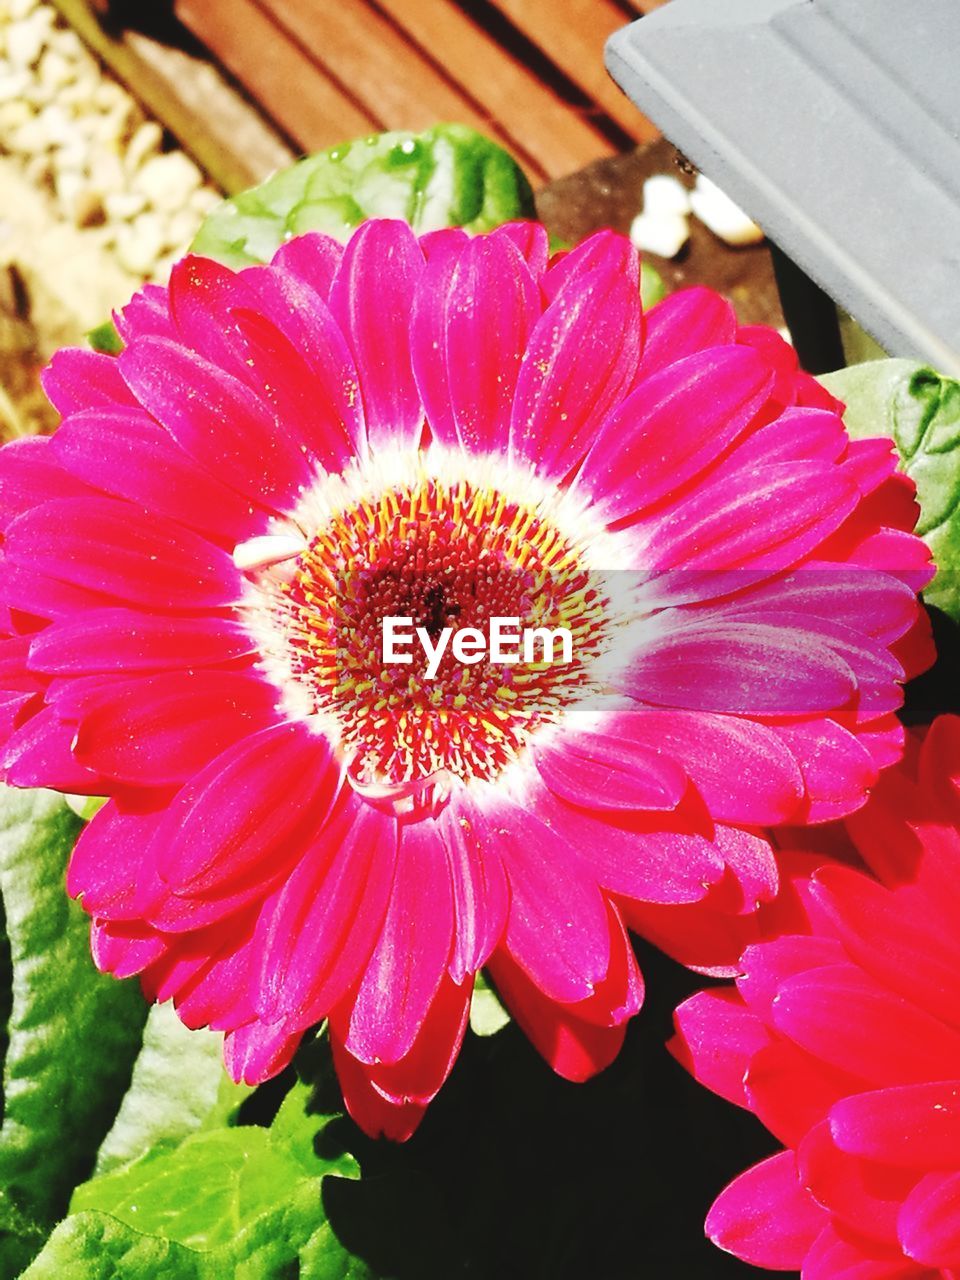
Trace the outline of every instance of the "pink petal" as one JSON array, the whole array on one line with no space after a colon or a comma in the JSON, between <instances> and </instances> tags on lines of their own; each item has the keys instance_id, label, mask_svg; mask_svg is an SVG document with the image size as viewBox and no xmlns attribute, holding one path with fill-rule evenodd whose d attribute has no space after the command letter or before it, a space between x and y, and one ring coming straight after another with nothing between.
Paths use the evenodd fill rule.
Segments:
<instances>
[{"instance_id":1,"label":"pink petal","mask_svg":"<svg viewBox=\"0 0 960 1280\"><path fill-rule=\"evenodd\" d=\"M511 237L485 236L466 241L459 249L432 259L420 278L414 303L411 338L414 370L432 435L447 446L459 443L474 452L490 452L505 449L507 422L520 365L532 329L540 312L540 299L532 275Z\"/></svg>"},{"instance_id":2,"label":"pink petal","mask_svg":"<svg viewBox=\"0 0 960 1280\"><path fill-rule=\"evenodd\" d=\"M177 335L170 313L168 289L155 284L147 284L135 293L128 304L113 313L114 323L125 345L138 336L150 335L176 339Z\"/></svg>"},{"instance_id":3,"label":"pink petal","mask_svg":"<svg viewBox=\"0 0 960 1280\"><path fill-rule=\"evenodd\" d=\"M780 1141L790 1146L798 1145L810 1129L822 1122L837 1101L861 1086L855 1078L826 1066L785 1039L777 1038L753 1056L744 1079L744 1091L748 1106L767 1129Z\"/></svg>"},{"instance_id":4,"label":"pink petal","mask_svg":"<svg viewBox=\"0 0 960 1280\"><path fill-rule=\"evenodd\" d=\"M936 1169L951 1170L956 1168L960 1139L960 1079L933 1082L925 1081L911 1085L885 1088L845 1098L837 1102L830 1114L831 1133L838 1147L851 1154L893 1166L925 1170Z\"/></svg>"},{"instance_id":5,"label":"pink petal","mask_svg":"<svg viewBox=\"0 0 960 1280\"><path fill-rule=\"evenodd\" d=\"M960 1172L933 1173L922 1179L903 1204L899 1219L899 1237L905 1253L912 1259L932 1267L943 1268L960 1266Z\"/></svg>"},{"instance_id":6,"label":"pink petal","mask_svg":"<svg viewBox=\"0 0 960 1280\"><path fill-rule=\"evenodd\" d=\"M874 879L848 868L827 865L818 872L811 884L810 893L853 960L882 983L939 1018L956 1023L960 1004L960 950L954 930L944 926L917 902L879 886Z\"/></svg>"},{"instance_id":7,"label":"pink petal","mask_svg":"<svg viewBox=\"0 0 960 1280\"><path fill-rule=\"evenodd\" d=\"M647 314L645 339L639 376L643 379L676 362L708 348L729 346L737 334L736 318L730 302L711 290L698 286L675 292L655 305Z\"/></svg>"},{"instance_id":8,"label":"pink petal","mask_svg":"<svg viewBox=\"0 0 960 1280\"><path fill-rule=\"evenodd\" d=\"M533 751L538 770L551 791L561 799L588 809L610 810L627 809L674 809L683 797L687 782L684 771L656 746L628 736L622 731L630 727L631 718L628 714L609 721L602 733L571 731L553 739L544 746L535 745Z\"/></svg>"},{"instance_id":9,"label":"pink petal","mask_svg":"<svg viewBox=\"0 0 960 1280\"><path fill-rule=\"evenodd\" d=\"M227 1071L235 1082L251 1085L260 1084L278 1074L291 1060L302 1037L302 1030L289 1034L283 1025L270 1026L254 1021L226 1035L224 1039L224 1060Z\"/></svg>"},{"instance_id":10,"label":"pink petal","mask_svg":"<svg viewBox=\"0 0 960 1280\"><path fill-rule=\"evenodd\" d=\"M410 1052L425 1021L450 957L453 938L453 897L443 843L435 829L423 822L401 827L395 880L380 938L358 987L344 1046L363 1063L396 1063Z\"/></svg>"},{"instance_id":11,"label":"pink petal","mask_svg":"<svg viewBox=\"0 0 960 1280\"><path fill-rule=\"evenodd\" d=\"M421 1107L431 1101L446 1080L460 1050L467 1025L472 991L472 980L459 985L446 975L442 980L418 1035L409 1053L394 1064L359 1065L365 1068L371 1083L377 1092L396 1107L402 1108L411 1102ZM331 1037L334 1045L339 1039L334 1029ZM332 1024L338 1022L337 1015L333 1015Z\"/></svg>"},{"instance_id":12,"label":"pink petal","mask_svg":"<svg viewBox=\"0 0 960 1280\"><path fill-rule=\"evenodd\" d=\"M0 577L0 595L5 609L14 610L28 617L40 619L68 619L77 614L87 614L99 608L114 608L118 602L107 595L63 582L37 573L28 568L19 568L4 560Z\"/></svg>"},{"instance_id":13,"label":"pink petal","mask_svg":"<svg viewBox=\"0 0 960 1280\"><path fill-rule=\"evenodd\" d=\"M829 1226L821 1233L804 1262L803 1280L942 1280L949 1280L946 1274L918 1270L916 1264L904 1258L899 1248L891 1250L859 1238L854 1241L842 1238Z\"/></svg>"},{"instance_id":14,"label":"pink petal","mask_svg":"<svg viewBox=\"0 0 960 1280\"><path fill-rule=\"evenodd\" d=\"M801 974L782 983L772 1009L774 1024L805 1050L836 1066L877 1084L910 1084L946 1076L960 1054L960 1035L848 966L833 966ZM850 1008L857 1008L857 1018L850 1017Z\"/></svg>"},{"instance_id":15,"label":"pink petal","mask_svg":"<svg viewBox=\"0 0 960 1280\"><path fill-rule=\"evenodd\" d=\"M791 461L819 459L827 463L836 462L847 450L850 443L839 414L812 408L789 408L753 433L747 440L741 440L721 464L721 469L732 472L743 468Z\"/></svg>"},{"instance_id":16,"label":"pink petal","mask_svg":"<svg viewBox=\"0 0 960 1280\"><path fill-rule=\"evenodd\" d=\"M180 791L168 807L154 839L153 850L161 879L178 895L194 897L219 893L247 879L261 866L275 870L270 859L292 859L300 853L323 822L339 787L340 772L333 760L329 743L299 722L272 726L243 738L216 759Z\"/></svg>"},{"instance_id":17,"label":"pink petal","mask_svg":"<svg viewBox=\"0 0 960 1280\"><path fill-rule=\"evenodd\" d=\"M230 932L224 940L217 936L218 927L203 932L210 936L205 946L204 965L175 993L174 1002L178 1017L190 1030L208 1026L215 1030L233 1031L255 1019L254 992L259 956L254 932L256 915L251 912L230 921ZM295 1028L286 1025L287 1032L291 1033Z\"/></svg>"},{"instance_id":18,"label":"pink petal","mask_svg":"<svg viewBox=\"0 0 960 1280\"><path fill-rule=\"evenodd\" d=\"M801 769L808 802L805 818L807 822L820 822L827 819L843 817L862 805L878 774L877 764L865 742L830 718L776 725L776 733L790 750ZM899 752L895 750L888 764L899 758Z\"/></svg>"},{"instance_id":19,"label":"pink petal","mask_svg":"<svg viewBox=\"0 0 960 1280\"><path fill-rule=\"evenodd\" d=\"M820 462L797 461L753 468L730 475L715 474L695 493L681 497L637 528L636 538L648 567L736 571L792 568L803 556L809 554L840 526L857 504L857 490L839 468L826 469ZM729 591L741 585L732 576Z\"/></svg>"},{"instance_id":20,"label":"pink petal","mask_svg":"<svg viewBox=\"0 0 960 1280\"><path fill-rule=\"evenodd\" d=\"M75 730L62 722L54 709L47 707L35 714L11 735L0 754L0 768L7 783L14 786L50 788L73 794L103 795L106 783L102 777L79 764L70 749Z\"/></svg>"},{"instance_id":21,"label":"pink petal","mask_svg":"<svg viewBox=\"0 0 960 1280\"><path fill-rule=\"evenodd\" d=\"M82 904L88 912L107 921L129 921L132 928L143 928L143 923L137 919L156 892L157 884L155 868L148 854L149 847L163 813L164 802L162 797L154 802L156 808L122 809L116 800L109 801L84 828L70 858L66 882L67 892L74 897L82 897Z\"/></svg>"},{"instance_id":22,"label":"pink petal","mask_svg":"<svg viewBox=\"0 0 960 1280\"><path fill-rule=\"evenodd\" d=\"M797 1152L798 1165L802 1182L818 1202L828 1207L834 1225L895 1248L897 1213L911 1184L901 1171L882 1169L840 1151L832 1141L829 1125L825 1120L810 1131Z\"/></svg>"},{"instance_id":23,"label":"pink petal","mask_svg":"<svg viewBox=\"0 0 960 1280\"><path fill-rule=\"evenodd\" d=\"M340 1037L331 1034L331 1045L335 1067L347 1110L359 1127L371 1138L385 1137L396 1142L406 1141L415 1131L424 1115L425 1106L419 1103L407 1103L400 1105L384 1096L373 1083L369 1066L356 1058L345 1048Z\"/></svg>"},{"instance_id":24,"label":"pink petal","mask_svg":"<svg viewBox=\"0 0 960 1280\"><path fill-rule=\"evenodd\" d=\"M332 386L325 384L326 368L318 375L315 366L308 363L286 335L267 318L252 310L239 310L234 314L237 331L247 354L247 363L256 374L257 390L271 406L279 422L296 425L296 434L305 453L327 472L339 472L356 456L358 440L363 438L357 416L349 404L344 405L343 384Z\"/></svg>"},{"instance_id":25,"label":"pink petal","mask_svg":"<svg viewBox=\"0 0 960 1280\"><path fill-rule=\"evenodd\" d=\"M490 233L491 238L498 239L502 238L509 239L516 247L536 280L546 271L549 254L549 238L546 229L541 223L533 221L516 221L502 224Z\"/></svg>"},{"instance_id":26,"label":"pink petal","mask_svg":"<svg viewBox=\"0 0 960 1280\"><path fill-rule=\"evenodd\" d=\"M804 566L773 580L759 583L738 594L729 607L738 613L776 615L784 613L822 618L887 642L902 636L915 622L918 612L916 593L889 573L855 567L832 566L817 568Z\"/></svg>"},{"instance_id":27,"label":"pink petal","mask_svg":"<svg viewBox=\"0 0 960 1280\"><path fill-rule=\"evenodd\" d=\"M576 1082L585 1081L610 1064L622 1046L627 1021L641 1008L644 993L642 979L620 917L610 909L611 959L607 975L583 1001L566 1004L547 998L505 949L498 950L491 959L489 969L501 997L531 1042L556 1072L564 1078Z\"/></svg>"},{"instance_id":28,"label":"pink petal","mask_svg":"<svg viewBox=\"0 0 960 1280\"><path fill-rule=\"evenodd\" d=\"M251 308L257 299L241 276L222 264L209 259L189 254L174 265L169 280L169 305L177 341L198 352L217 366L242 376L233 312L239 308Z\"/></svg>"},{"instance_id":29,"label":"pink petal","mask_svg":"<svg viewBox=\"0 0 960 1280\"><path fill-rule=\"evenodd\" d=\"M218 665L249 656L255 651L255 644L249 633L239 624L224 618L160 616L134 610L103 609L87 611L82 618L75 618L47 627L29 641L29 664L32 670L53 675L81 675L114 672L149 672Z\"/></svg>"},{"instance_id":30,"label":"pink petal","mask_svg":"<svg viewBox=\"0 0 960 1280\"><path fill-rule=\"evenodd\" d=\"M723 856L712 840L691 832L684 816L626 811L589 814L578 806L569 805L542 788L528 794L526 805L549 830L563 833L566 844L576 852L575 874L578 878L586 872L609 892L650 902L693 902L703 897L709 885L723 873Z\"/></svg>"},{"instance_id":31,"label":"pink petal","mask_svg":"<svg viewBox=\"0 0 960 1280\"><path fill-rule=\"evenodd\" d=\"M465 792L456 792L437 819L438 832L445 850L453 892L455 921L453 949L448 970L455 983L460 983L482 967L503 935L508 915L509 889L503 862L496 848L483 839L483 822Z\"/></svg>"},{"instance_id":32,"label":"pink petal","mask_svg":"<svg viewBox=\"0 0 960 1280\"><path fill-rule=\"evenodd\" d=\"M540 470L561 475L569 471L592 442L602 421L621 400L636 372L641 336L640 298L635 284L623 275L616 260L607 260L589 273L576 276L557 292L532 331L518 379L510 424L510 444L513 455L534 462Z\"/></svg>"},{"instance_id":33,"label":"pink petal","mask_svg":"<svg viewBox=\"0 0 960 1280\"><path fill-rule=\"evenodd\" d=\"M122 378L117 357L80 348L68 348L57 352L41 375L43 387L53 406L65 417L75 412L93 408L108 408L133 406L137 403Z\"/></svg>"},{"instance_id":34,"label":"pink petal","mask_svg":"<svg viewBox=\"0 0 960 1280\"><path fill-rule=\"evenodd\" d=\"M136 340L119 356L122 374L142 405L167 429L186 452L244 496L274 511L287 512L293 505L302 487L310 482L314 472L295 432L277 419L273 410L237 379L184 346L159 338L148 337Z\"/></svg>"},{"instance_id":35,"label":"pink petal","mask_svg":"<svg viewBox=\"0 0 960 1280\"><path fill-rule=\"evenodd\" d=\"M257 928L262 967L258 980L258 1012L268 1022L284 1018L321 1020L358 980L368 963L380 934L396 871L396 822L360 800L349 790L342 792L328 821L289 875L272 909L263 911Z\"/></svg>"},{"instance_id":36,"label":"pink petal","mask_svg":"<svg viewBox=\"0 0 960 1280\"><path fill-rule=\"evenodd\" d=\"M8 529L4 550L10 564L153 609L208 608L235 603L240 593L240 578L229 556L194 533L121 502L105 498L74 498L53 500L19 517Z\"/></svg>"},{"instance_id":37,"label":"pink petal","mask_svg":"<svg viewBox=\"0 0 960 1280\"><path fill-rule=\"evenodd\" d=\"M85 483L68 473L59 465L50 438L25 437L7 443L0 451L0 526L4 527L21 514L51 499L90 496L92 491Z\"/></svg>"},{"instance_id":38,"label":"pink petal","mask_svg":"<svg viewBox=\"0 0 960 1280\"><path fill-rule=\"evenodd\" d=\"M205 471L177 445L172 436L138 408L81 412L62 425L51 441L51 451L67 472L108 494L129 501L192 528L232 550L237 541L264 531L268 515Z\"/></svg>"},{"instance_id":39,"label":"pink petal","mask_svg":"<svg viewBox=\"0 0 960 1280\"><path fill-rule=\"evenodd\" d=\"M415 290L424 266L423 255L411 230L405 223L389 220L373 220L362 225L350 239L329 293L331 310L342 328L361 375L361 389L369 442L375 449L386 444L413 445L420 434L423 412L411 364L409 328Z\"/></svg>"},{"instance_id":40,"label":"pink petal","mask_svg":"<svg viewBox=\"0 0 960 1280\"><path fill-rule=\"evenodd\" d=\"M855 678L847 663L817 642L817 637L801 630L718 618L711 624L679 626L650 642L621 678L625 691L640 701L673 707L747 716L808 714L819 711L827 712L851 702L855 692Z\"/></svg>"},{"instance_id":41,"label":"pink petal","mask_svg":"<svg viewBox=\"0 0 960 1280\"><path fill-rule=\"evenodd\" d=\"M622 908L629 927L682 964L715 977L733 977L738 972L737 963L745 947L759 937L759 925L756 913L743 914L743 894L733 873L726 869L716 883L701 891L701 899L678 904L636 901L623 902Z\"/></svg>"},{"instance_id":42,"label":"pink petal","mask_svg":"<svg viewBox=\"0 0 960 1280\"><path fill-rule=\"evenodd\" d=\"M277 689L261 678L245 673L200 669L173 672L115 683L92 701L83 712L72 750L79 763L106 777L137 786L160 788L182 784L238 740L277 722Z\"/></svg>"},{"instance_id":43,"label":"pink petal","mask_svg":"<svg viewBox=\"0 0 960 1280\"><path fill-rule=\"evenodd\" d=\"M813 935L777 936L759 946L751 946L743 953L741 971L737 984L737 988L749 1007L766 1020L771 1020L774 1001L781 984L791 977L809 971L842 964L848 958L840 942L832 938Z\"/></svg>"},{"instance_id":44,"label":"pink petal","mask_svg":"<svg viewBox=\"0 0 960 1280\"><path fill-rule=\"evenodd\" d=\"M135 975L164 955L168 944L164 936L148 928L125 922L111 922L95 918L91 924L91 950L94 961L100 971L122 979Z\"/></svg>"},{"instance_id":45,"label":"pink petal","mask_svg":"<svg viewBox=\"0 0 960 1280\"><path fill-rule=\"evenodd\" d=\"M776 1270L799 1270L803 1265L806 1253L828 1220L826 1214L801 1187L794 1152L784 1151L749 1169L728 1186L713 1204L706 1221L706 1233L717 1246L753 1265Z\"/></svg>"},{"instance_id":46,"label":"pink petal","mask_svg":"<svg viewBox=\"0 0 960 1280\"><path fill-rule=\"evenodd\" d=\"M768 395L770 376L760 359L742 347L713 349L685 358L645 381L608 417L579 474L575 488L583 490L596 503L597 513L611 522L646 509L689 482L745 430Z\"/></svg>"},{"instance_id":47,"label":"pink petal","mask_svg":"<svg viewBox=\"0 0 960 1280\"><path fill-rule=\"evenodd\" d=\"M483 841L492 843L503 859L512 894L505 940L506 949L544 994L566 1004L586 999L606 975L610 961L610 926L605 902L597 886L561 835L536 817L512 805L483 800L482 807L484 822Z\"/></svg>"},{"instance_id":48,"label":"pink petal","mask_svg":"<svg viewBox=\"0 0 960 1280\"><path fill-rule=\"evenodd\" d=\"M743 1107L750 1106L744 1091L744 1079L753 1057L771 1042L771 1036L759 1018L746 1007L735 992L724 989L715 991L702 991L682 1003L675 1012L676 1037L670 1042L670 1051L700 1083L727 1100Z\"/></svg>"},{"instance_id":49,"label":"pink petal","mask_svg":"<svg viewBox=\"0 0 960 1280\"><path fill-rule=\"evenodd\" d=\"M343 258L343 246L331 237L318 232L311 232L294 238L281 245L272 258L271 264L301 279L324 298L328 297L337 270Z\"/></svg>"},{"instance_id":50,"label":"pink petal","mask_svg":"<svg viewBox=\"0 0 960 1280\"><path fill-rule=\"evenodd\" d=\"M360 451L366 436L356 364L324 297L299 276L277 268L253 267L243 271L243 278L255 291L267 319L256 330L249 325L250 312L241 312L237 321L245 343L253 343L259 356L269 358L265 371L270 376L270 366L280 371L264 335L277 331L287 341L273 344L287 352L287 342L299 355L292 380L302 394L310 386L313 403L304 430L305 443L318 458L330 462L341 454L346 440L354 454Z\"/></svg>"},{"instance_id":51,"label":"pink petal","mask_svg":"<svg viewBox=\"0 0 960 1280\"><path fill-rule=\"evenodd\" d=\"M621 275L639 292L639 255L628 238L609 229L601 229L586 238L569 250L555 254L540 284L547 299L552 299L569 286L574 285L597 269Z\"/></svg>"},{"instance_id":52,"label":"pink petal","mask_svg":"<svg viewBox=\"0 0 960 1280\"><path fill-rule=\"evenodd\" d=\"M623 751L631 750L634 744L661 757L661 771L670 762L692 780L715 820L760 825L785 821L796 810L803 793L803 780L795 760L774 730L754 721L706 713L638 708L620 715L608 726L612 737L623 743Z\"/></svg>"}]
</instances>

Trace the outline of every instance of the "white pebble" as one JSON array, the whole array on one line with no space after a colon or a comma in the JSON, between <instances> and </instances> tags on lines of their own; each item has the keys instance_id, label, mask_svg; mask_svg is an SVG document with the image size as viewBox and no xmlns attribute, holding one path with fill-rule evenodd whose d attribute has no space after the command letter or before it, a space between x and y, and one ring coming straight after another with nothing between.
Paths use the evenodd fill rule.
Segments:
<instances>
[{"instance_id":1,"label":"white pebble","mask_svg":"<svg viewBox=\"0 0 960 1280\"><path fill-rule=\"evenodd\" d=\"M19 22L28 16L37 6L38 0L8 0L7 7L10 20L14 22Z\"/></svg>"},{"instance_id":2,"label":"white pebble","mask_svg":"<svg viewBox=\"0 0 960 1280\"><path fill-rule=\"evenodd\" d=\"M182 253L186 250L196 234L199 226L199 219L195 211L189 208L181 208L170 217L167 227L167 246Z\"/></svg>"},{"instance_id":3,"label":"white pebble","mask_svg":"<svg viewBox=\"0 0 960 1280\"><path fill-rule=\"evenodd\" d=\"M37 117L30 117L11 135L10 145L13 150L26 154L32 157L50 149L50 141L48 133L42 122Z\"/></svg>"},{"instance_id":4,"label":"white pebble","mask_svg":"<svg viewBox=\"0 0 960 1280\"><path fill-rule=\"evenodd\" d=\"M691 205L694 213L715 235L731 246L742 246L760 243L764 237L763 231L713 182L701 174L691 195Z\"/></svg>"},{"instance_id":5,"label":"white pebble","mask_svg":"<svg viewBox=\"0 0 960 1280\"><path fill-rule=\"evenodd\" d=\"M657 213L688 215L691 208L689 192L677 178L666 174L653 176L645 181L643 187L643 214Z\"/></svg>"},{"instance_id":6,"label":"white pebble","mask_svg":"<svg viewBox=\"0 0 960 1280\"><path fill-rule=\"evenodd\" d=\"M163 252L165 245L164 225L157 215L144 213L129 224L120 228L117 235L117 257L124 269L137 277L150 276Z\"/></svg>"},{"instance_id":7,"label":"white pebble","mask_svg":"<svg viewBox=\"0 0 960 1280\"><path fill-rule=\"evenodd\" d=\"M16 99L0 103L0 139L8 136L32 119L32 115L29 105L20 99Z\"/></svg>"},{"instance_id":8,"label":"white pebble","mask_svg":"<svg viewBox=\"0 0 960 1280\"><path fill-rule=\"evenodd\" d=\"M65 169L56 173L54 181L56 194L63 210L77 227L87 227L102 220L104 212L101 196L91 188L87 175L76 170Z\"/></svg>"},{"instance_id":9,"label":"white pebble","mask_svg":"<svg viewBox=\"0 0 960 1280\"><path fill-rule=\"evenodd\" d=\"M204 217L223 202L223 197L212 188L205 186L193 192L188 200L190 208Z\"/></svg>"},{"instance_id":10,"label":"white pebble","mask_svg":"<svg viewBox=\"0 0 960 1280\"><path fill-rule=\"evenodd\" d=\"M678 213L660 213L652 214L642 213L633 220L630 229L630 238L636 249L669 259L675 257L682 249L689 239L689 229L686 217Z\"/></svg>"},{"instance_id":11,"label":"white pebble","mask_svg":"<svg viewBox=\"0 0 960 1280\"><path fill-rule=\"evenodd\" d=\"M51 146L67 146L79 143L83 145L83 138L82 131L58 103L51 103L42 110L37 117L37 121L44 130Z\"/></svg>"},{"instance_id":12,"label":"white pebble","mask_svg":"<svg viewBox=\"0 0 960 1280\"><path fill-rule=\"evenodd\" d=\"M20 99L25 95L32 79L25 68L11 67L8 63L0 73L0 104Z\"/></svg>"},{"instance_id":13,"label":"white pebble","mask_svg":"<svg viewBox=\"0 0 960 1280\"><path fill-rule=\"evenodd\" d=\"M50 46L77 66L77 70L87 70L96 66L91 56L78 35L72 28L64 27L57 27L51 33L49 39Z\"/></svg>"},{"instance_id":14,"label":"white pebble","mask_svg":"<svg viewBox=\"0 0 960 1280\"><path fill-rule=\"evenodd\" d=\"M108 218L117 221L128 221L143 213L147 205L146 197L141 192L111 191L104 197L104 206Z\"/></svg>"},{"instance_id":15,"label":"white pebble","mask_svg":"<svg viewBox=\"0 0 960 1280\"><path fill-rule=\"evenodd\" d=\"M38 71L40 82L54 90L60 89L73 81L76 77L76 66L52 48L44 53L40 61Z\"/></svg>"},{"instance_id":16,"label":"white pebble","mask_svg":"<svg viewBox=\"0 0 960 1280\"><path fill-rule=\"evenodd\" d=\"M20 67L32 67L37 63L47 42L49 32L54 20L54 14L51 9L44 7L33 12L23 20L14 22L6 29L6 48L7 56L11 62Z\"/></svg>"},{"instance_id":17,"label":"white pebble","mask_svg":"<svg viewBox=\"0 0 960 1280\"><path fill-rule=\"evenodd\" d=\"M131 140L124 159L127 171L131 173L139 169L146 159L159 150L163 137L162 127L154 121L146 121L137 128Z\"/></svg>"},{"instance_id":18,"label":"white pebble","mask_svg":"<svg viewBox=\"0 0 960 1280\"><path fill-rule=\"evenodd\" d=\"M192 191L202 184L202 175L195 165L183 152L174 151L155 156L146 161L133 180L135 188L143 193L154 207L162 211L174 211L182 207Z\"/></svg>"},{"instance_id":19,"label":"white pebble","mask_svg":"<svg viewBox=\"0 0 960 1280\"><path fill-rule=\"evenodd\" d=\"M89 164L92 185L105 194L126 191L126 177L121 159L114 151L101 149L92 152Z\"/></svg>"},{"instance_id":20,"label":"white pebble","mask_svg":"<svg viewBox=\"0 0 960 1280\"><path fill-rule=\"evenodd\" d=\"M65 145L55 149L51 157L54 168L58 170L84 170L88 167L89 153L81 138L72 138Z\"/></svg>"}]
</instances>

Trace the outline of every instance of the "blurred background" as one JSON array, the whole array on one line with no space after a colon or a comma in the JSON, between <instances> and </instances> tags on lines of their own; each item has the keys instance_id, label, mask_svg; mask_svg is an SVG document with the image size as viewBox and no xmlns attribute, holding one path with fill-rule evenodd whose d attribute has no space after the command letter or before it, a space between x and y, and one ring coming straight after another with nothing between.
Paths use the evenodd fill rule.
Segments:
<instances>
[{"instance_id":1,"label":"blurred background","mask_svg":"<svg viewBox=\"0 0 960 1280\"><path fill-rule=\"evenodd\" d=\"M444 120L466 124L488 135L515 156L536 190L538 213L558 239L573 240L602 225L628 232L643 205L643 181L666 172L691 188L693 172L606 75L602 50L609 34L668 0L0 0L0 434L4 439L56 425L38 385L38 371L58 346L78 342L146 279L163 281L219 198L255 184L301 155L385 129L421 130ZM694 221L687 241L672 258L645 253L672 288L693 281L712 283L733 297L746 321L781 321L767 253L756 246L734 250Z\"/></svg>"}]
</instances>

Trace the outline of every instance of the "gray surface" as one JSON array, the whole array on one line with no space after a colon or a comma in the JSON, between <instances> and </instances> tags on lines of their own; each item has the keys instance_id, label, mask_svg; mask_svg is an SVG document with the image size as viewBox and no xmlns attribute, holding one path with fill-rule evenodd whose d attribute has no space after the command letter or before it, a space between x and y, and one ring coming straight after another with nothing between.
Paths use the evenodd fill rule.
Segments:
<instances>
[{"instance_id":1,"label":"gray surface","mask_svg":"<svg viewBox=\"0 0 960 1280\"><path fill-rule=\"evenodd\" d=\"M892 354L926 359L944 372L960 376L960 0L673 0L612 37L607 48L607 68L629 95L702 170L728 192L803 269L843 305Z\"/></svg>"}]
</instances>

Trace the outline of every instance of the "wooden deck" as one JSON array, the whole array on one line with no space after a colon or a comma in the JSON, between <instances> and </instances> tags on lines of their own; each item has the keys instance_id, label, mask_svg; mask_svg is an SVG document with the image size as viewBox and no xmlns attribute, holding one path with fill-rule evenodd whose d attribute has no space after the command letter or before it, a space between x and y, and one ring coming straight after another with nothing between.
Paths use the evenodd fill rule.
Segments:
<instances>
[{"instance_id":1,"label":"wooden deck","mask_svg":"<svg viewBox=\"0 0 960 1280\"><path fill-rule=\"evenodd\" d=\"M514 153L536 186L657 136L655 131L609 79L603 65L603 45L611 32L666 0L175 0L176 17L226 66L291 141L303 151L316 150L364 133L393 128L421 129L439 121L457 121L485 131Z\"/></svg>"}]
</instances>

